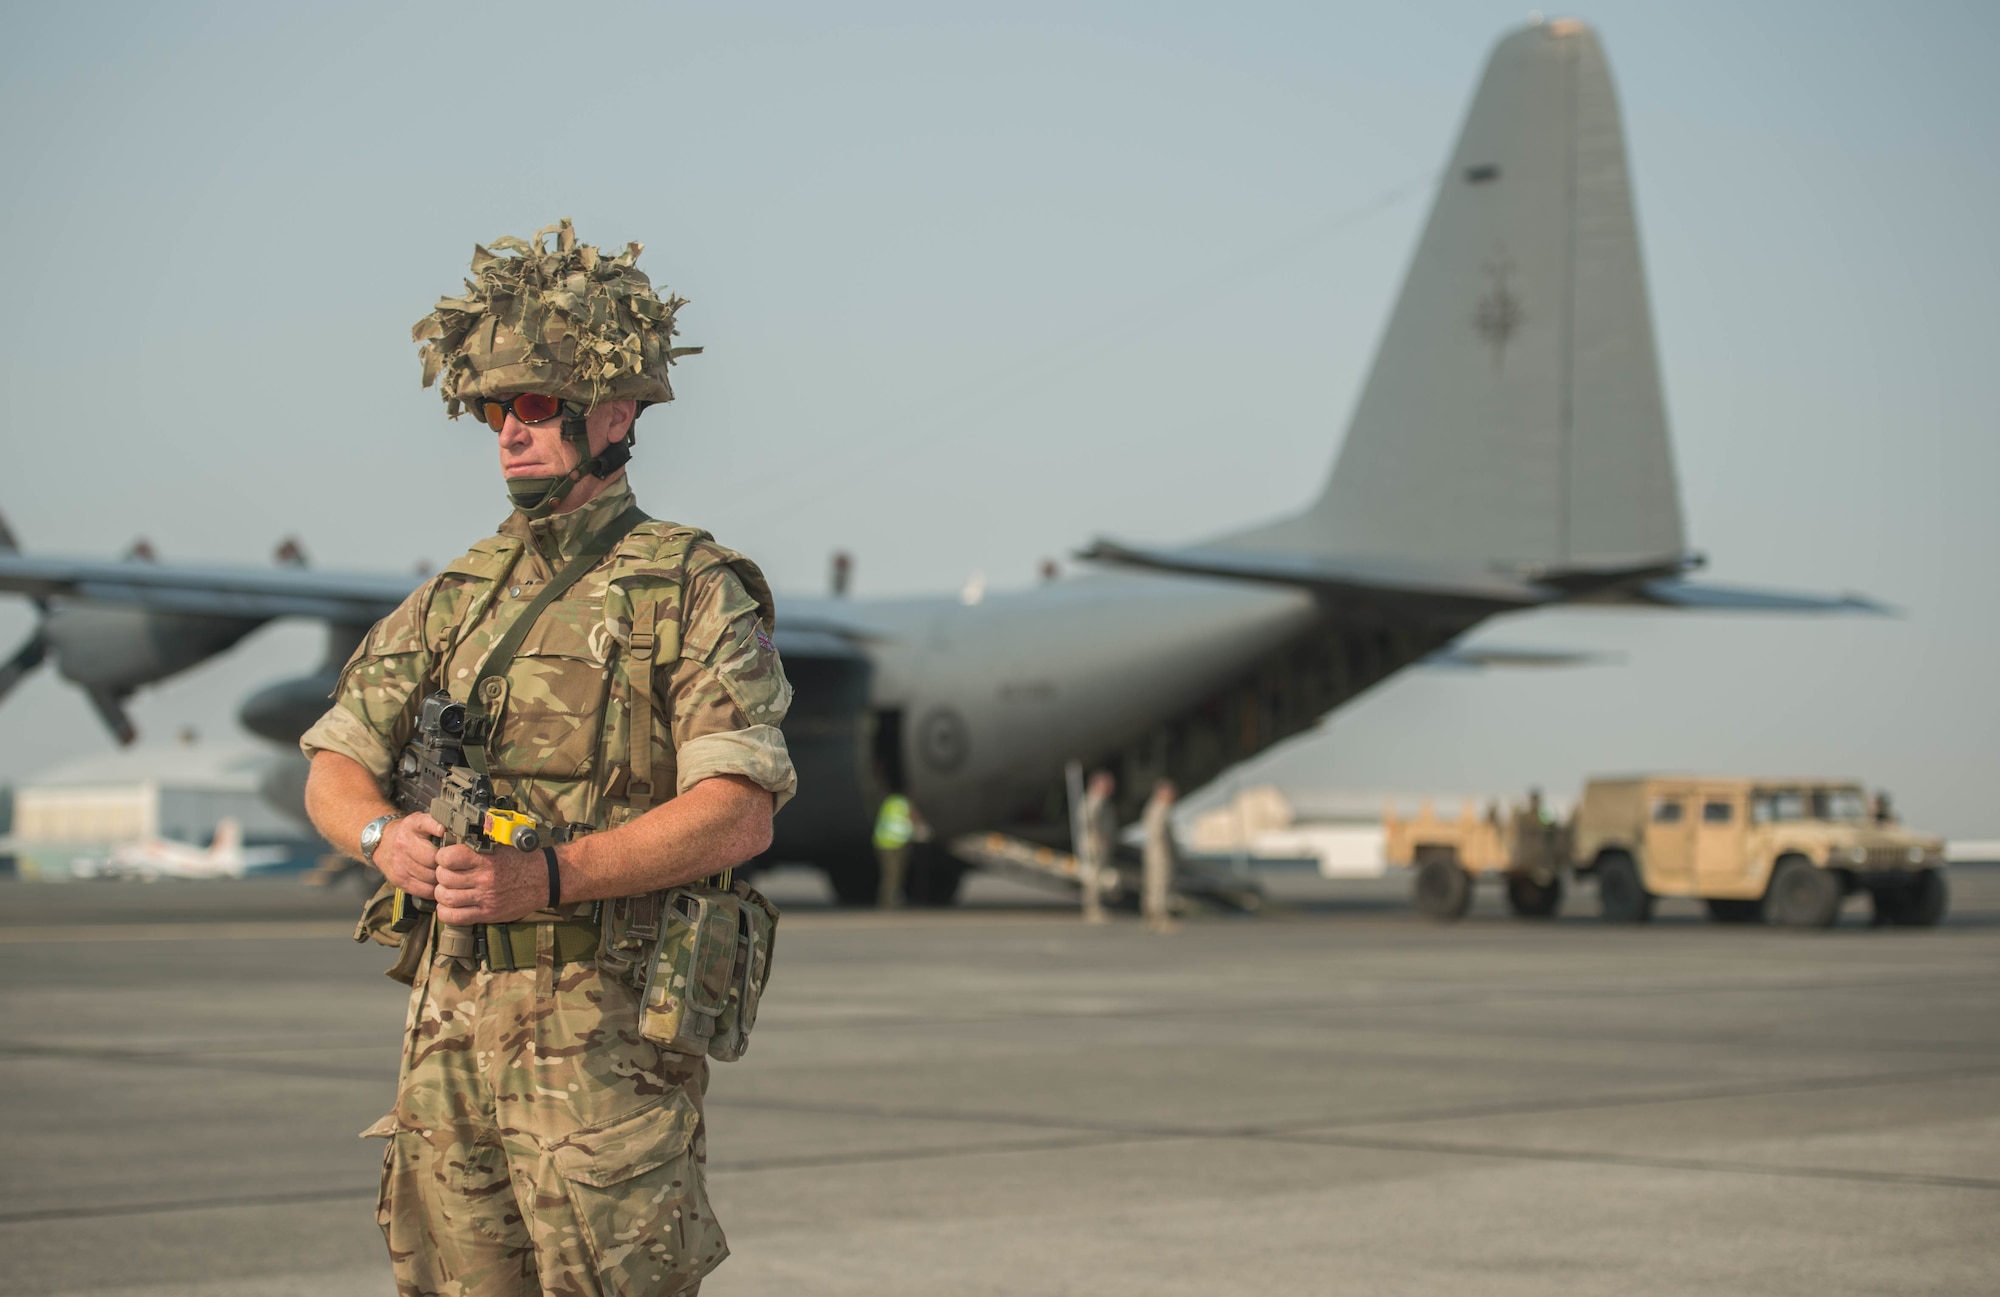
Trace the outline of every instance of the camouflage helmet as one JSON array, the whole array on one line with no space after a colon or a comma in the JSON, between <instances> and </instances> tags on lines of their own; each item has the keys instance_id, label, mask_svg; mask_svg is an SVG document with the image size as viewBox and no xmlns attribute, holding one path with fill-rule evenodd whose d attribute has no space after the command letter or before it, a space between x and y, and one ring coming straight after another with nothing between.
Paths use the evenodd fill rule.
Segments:
<instances>
[{"instance_id":1,"label":"camouflage helmet","mask_svg":"<svg viewBox=\"0 0 2000 1297\"><path fill-rule=\"evenodd\" d=\"M672 346L676 313L686 300L674 294L662 299L635 264L643 245L633 242L613 258L579 242L567 218L525 240L509 236L475 248L463 297L444 297L411 331L419 344L424 388L442 378L441 391L451 418L480 398L531 392L554 396L588 409L611 400L634 399L641 407L673 399L668 370L676 359L701 348ZM557 236L553 252L545 244L551 232Z\"/></svg>"}]
</instances>

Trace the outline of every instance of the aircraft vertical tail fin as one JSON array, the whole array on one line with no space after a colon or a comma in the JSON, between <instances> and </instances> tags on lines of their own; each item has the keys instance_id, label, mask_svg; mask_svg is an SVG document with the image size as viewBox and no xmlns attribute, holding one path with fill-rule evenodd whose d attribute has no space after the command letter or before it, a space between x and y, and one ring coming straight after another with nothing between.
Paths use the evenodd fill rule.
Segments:
<instances>
[{"instance_id":1,"label":"aircraft vertical tail fin","mask_svg":"<svg viewBox=\"0 0 2000 1297\"><path fill-rule=\"evenodd\" d=\"M1466 570L1612 568L1678 561L1685 544L1617 104L1605 57L1593 31L1581 22L1560 19L1515 31L1497 44L1468 113L1330 479L1319 500L1298 516L1222 539L1224 548L1403 561Z\"/></svg>"}]
</instances>

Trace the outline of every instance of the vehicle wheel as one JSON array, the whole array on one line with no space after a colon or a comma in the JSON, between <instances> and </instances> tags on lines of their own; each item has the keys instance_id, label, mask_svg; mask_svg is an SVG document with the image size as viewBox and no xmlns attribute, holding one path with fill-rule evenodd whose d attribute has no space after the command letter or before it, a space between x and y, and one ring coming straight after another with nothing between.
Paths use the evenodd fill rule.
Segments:
<instances>
[{"instance_id":1,"label":"vehicle wheel","mask_svg":"<svg viewBox=\"0 0 2000 1297\"><path fill-rule=\"evenodd\" d=\"M838 904L844 907L874 907L879 901L880 864L871 853L839 857L819 862Z\"/></svg>"},{"instance_id":2,"label":"vehicle wheel","mask_svg":"<svg viewBox=\"0 0 2000 1297\"><path fill-rule=\"evenodd\" d=\"M1709 898L1705 903L1710 919L1719 923L1742 924L1763 922L1763 901L1757 900Z\"/></svg>"},{"instance_id":3,"label":"vehicle wheel","mask_svg":"<svg viewBox=\"0 0 2000 1297\"><path fill-rule=\"evenodd\" d=\"M1647 922L1652 916L1655 897L1646 891L1635 863L1628 855L1617 854L1604 857L1595 870L1598 886L1600 915L1605 922L1632 924Z\"/></svg>"},{"instance_id":4,"label":"vehicle wheel","mask_svg":"<svg viewBox=\"0 0 2000 1297\"><path fill-rule=\"evenodd\" d=\"M1948 887L1942 871L1933 868L1917 872L1905 887L1896 890L1897 900L1893 912L1886 916L1888 922L1901 926L1928 927L1938 925L1948 909ZM1878 892L1876 899L1879 914L1882 898Z\"/></svg>"},{"instance_id":5,"label":"vehicle wheel","mask_svg":"<svg viewBox=\"0 0 2000 1297\"><path fill-rule=\"evenodd\" d=\"M1507 880L1507 898L1512 914L1524 918L1552 918L1559 909L1563 896L1563 884L1560 875L1541 881L1525 875L1510 875Z\"/></svg>"},{"instance_id":6,"label":"vehicle wheel","mask_svg":"<svg viewBox=\"0 0 2000 1297\"><path fill-rule=\"evenodd\" d=\"M1472 879L1454 860L1432 859L1418 865L1413 892L1413 904L1418 913L1440 922L1453 922L1463 917L1469 907L1472 889Z\"/></svg>"},{"instance_id":7,"label":"vehicle wheel","mask_svg":"<svg viewBox=\"0 0 2000 1297\"><path fill-rule=\"evenodd\" d=\"M904 882L904 895L907 903L914 907L941 908L955 905L968 866L937 846L925 844L913 850L909 869Z\"/></svg>"},{"instance_id":8,"label":"vehicle wheel","mask_svg":"<svg viewBox=\"0 0 2000 1297\"><path fill-rule=\"evenodd\" d=\"M1765 910L1770 922L1778 926L1805 928L1829 928L1837 917L1843 893L1840 878L1831 871L1817 867L1803 857L1789 856L1778 863L1767 892Z\"/></svg>"},{"instance_id":9,"label":"vehicle wheel","mask_svg":"<svg viewBox=\"0 0 2000 1297\"><path fill-rule=\"evenodd\" d=\"M1907 889L1901 885L1877 886L1869 888L1872 906L1873 926L1901 926L1905 921Z\"/></svg>"}]
</instances>

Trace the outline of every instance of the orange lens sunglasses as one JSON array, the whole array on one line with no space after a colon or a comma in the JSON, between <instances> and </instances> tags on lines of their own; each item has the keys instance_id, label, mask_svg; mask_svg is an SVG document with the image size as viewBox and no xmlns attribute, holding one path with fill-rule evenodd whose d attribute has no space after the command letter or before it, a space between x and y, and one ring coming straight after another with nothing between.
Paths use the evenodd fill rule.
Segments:
<instances>
[{"instance_id":1,"label":"orange lens sunglasses","mask_svg":"<svg viewBox=\"0 0 2000 1297\"><path fill-rule=\"evenodd\" d=\"M523 424L539 424L562 414L562 403L558 397L536 393L521 393L505 399L483 398L474 403L475 408L486 423L496 432L503 430L507 415L512 414Z\"/></svg>"}]
</instances>

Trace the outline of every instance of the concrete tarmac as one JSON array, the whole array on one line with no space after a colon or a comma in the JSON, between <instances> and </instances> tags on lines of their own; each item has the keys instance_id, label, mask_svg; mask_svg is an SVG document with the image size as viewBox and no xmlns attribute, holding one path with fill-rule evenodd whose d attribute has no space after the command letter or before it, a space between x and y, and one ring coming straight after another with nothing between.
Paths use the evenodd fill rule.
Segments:
<instances>
[{"instance_id":1,"label":"concrete tarmac","mask_svg":"<svg viewBox=\"0 0 2000 1297\"><path fill-rule=\"evenodd\" d=\"M749 1058L716 1069L710 1096L711 1191L736 1255L704 1285L704 1294L1702 1294L1972 1293L1993 1291L2000 1266L2000 869L1955 870L1953 916L1938 931L1870 930L1859 902L1826 934L1712 926L1678 903L1645 929L1602 927L1586 894L1551 924L1510 921L1488 895L1462 925L1438 929L1408 915L1401 883L1280 882L1278 911L1265 919L1200 918L1159 937L1129 920L1093 930L1039 896L981 879L964 910L883 915L832 912L814 875L783 870L769 889L787 905L772 989ZM405 992L379 975L388 953L344 940L355 898L257 883L0 885L0 1060L8 1111L0 1155L0 1294L208 1297L387 1297L393 1290L372 1215L381 1145L355 1136L390 1106Z\"/></svg>"}]
</instances>

